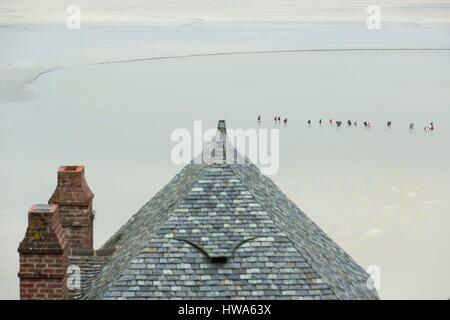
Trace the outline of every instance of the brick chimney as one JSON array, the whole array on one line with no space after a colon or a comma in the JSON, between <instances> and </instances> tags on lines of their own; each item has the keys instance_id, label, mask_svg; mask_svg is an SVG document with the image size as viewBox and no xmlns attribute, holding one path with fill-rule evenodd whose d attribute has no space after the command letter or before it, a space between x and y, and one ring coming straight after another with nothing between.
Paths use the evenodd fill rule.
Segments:
<instances>
[{"instance_id":1,"label":"brick chimney","mask_svg":"<svg viewBox=\"0 0 450 320\"><path fill-rule=\"evenodd\" d=\"M20 244L18 250L20 257L20 269L18 275L20 279L20 299L64 299L67 297L66 274L68 263L68 257L66 247L65 233L61 224L57 205L44 205L33 205L29 211L28 216L28 225L24 239Z\"/></svg>"},{"instance_id":2,"label":"brick chimney","mask_svg":"<svg viewBox=\"0 0 450 320\"><path fill-rule=\"evenodd\" d=\"M65 231L69 249L77 251L84 251L85 254L93 251L93 223L94 215L92 205L94 195L90 189L85 179L84 170L84 166L81 165L77 166L61 166L58 171L57 178L57 186L48 203L58 205L61 220L61 224Z\"/></svg>"}]
</instances>

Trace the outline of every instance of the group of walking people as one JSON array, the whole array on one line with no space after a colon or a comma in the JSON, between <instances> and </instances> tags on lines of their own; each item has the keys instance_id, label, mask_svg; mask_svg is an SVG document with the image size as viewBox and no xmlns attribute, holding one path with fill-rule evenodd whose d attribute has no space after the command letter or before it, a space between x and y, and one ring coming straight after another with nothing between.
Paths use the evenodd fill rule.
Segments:
<instances>
[{"instance_id":1,"label":"group of walking people","mask_svg":"<svg viewBox=\"0 0 450 320\"><path fill-rule=\"evenodd\" d=\"M334 121L333 119L329 119L328 122L330 126L333 126L334 122L335 123L337 127L341 127L343 124L344 123L340 120L338 120ZM358 122L357 120L351 121L353 120L347 120L346 123L349 127L353 126L357 127L358 126ZM369 128L373 127L372 126L370 121L364 121L363 123L364 127ZM312 123L311 119L308 119L307 124L310 126ZM320 124L318 125L322 125L323 122L322 119L319 119L318 123ZM390 128L391 123L389 120L388 125Z\"/></svg>"},{"instance_id":2,"label":"group of walking people","mask_svg":"<svg viewBox=\"0 0 450 320\"><path fill-rule=\"evenodd\" d=\"M341 127L344 123L340 120L333 121L335 120L329 118L328 122L331 127L334 123L335 123L337 127ZM424 131L435 131L436 129L434 122L430 122L429 124L424 127ZM353 126L357 127L358 125L358 121L347 120L346 123L349 127ZM369 129L373 127L370 121L364 121L363 123L364 127ZM390 120L386 122L386 127L390 129L394 123ZM411 122L409 126L410 131L411 130L415 130L415 126L414 122ZM307 123L309 127L312 123L311 119L308 119ZM318 121L319 125L322 125L323 122L321 118Z\"/></svg>"},{"instance_id":3,"label":"group of walking people","mask_svg":"<svg viewBox=\"0 0 450 320\"><path fill-rule=\"evenodd\" d=\"M274 118L275 124L277 124L281 123L281 117L279 116L275 116ZM285 117L283 121L284 125L287 125L288 119L286 118ZM257 119L259 124L260 122L261 124L261 115L258 115Z\"/></svg>"},{"instance_id":4,"label":"group of walking people","mask_svg":"<svg viewBox=\"0 0 450 320\"><path fill-rule=\"evenodd\" d=\"M330 118L328 121L329 125L333 126L335 123L337 127L341 127L344 123L340 120L334 120ZM429 124L424 127L424 131L435 131L436 129L434 122L430 122ZM359 125L357 120L351 121L353 120L347 120L345 124L349 127L353 126L356 127ZM363 126L368 129L372 128L372 125L370 121L364 121ZM281 123L281 116L275 116L274 119L275 124ZM386 122L386 127L390 129L394 123L390 120ZM415 124L416 123L412 122L408 125L410 130L415 130ZM312 120L308 118L307 122L308 126L312 126ZM261 123L262 119L260 114L257 118L258 123ZM284 118L283 122L286 126L288 122L288 118ZM323 124L323 120L319 119L317 124L322 125Z\"/></svg>"}]
</instances>

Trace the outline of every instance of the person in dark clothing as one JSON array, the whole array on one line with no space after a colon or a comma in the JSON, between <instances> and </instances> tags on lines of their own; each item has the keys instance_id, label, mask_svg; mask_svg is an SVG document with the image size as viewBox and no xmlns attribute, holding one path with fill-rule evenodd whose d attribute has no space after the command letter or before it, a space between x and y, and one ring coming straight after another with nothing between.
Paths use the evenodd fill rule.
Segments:
<instances>
[{"instance_id":1,"label":"person in dark clothing","mask_svg":"<svg viewBox=\"0 0 450 320\"><path fill-rule=\"evenodd\" d=\"M322 119L319 120L319 125L322 125Z\"/></svg>"},{"instance_id":2,"label":"person in dark clothing","mask_svg":"<svg viewBox=\"0 0 450 320\"><path fill-rule=\"evenodd\" d=\"M351 126L352 124L351 120L348 120L347 123L348 126Z\"/></svg>"},{"instance_id":3,"label":"person in dark clothing","mask_svg":"<svg viewBox=\"0 0 450 320\"><path fill-rule=\"evenodd\" d=\"M311 121L310 118L307 122L308 125L311 125Z\"/></svg>"},{"instance_id":4,"label":"person in dark clothing","mask_svg":"<svg viewBox=\"0 0 450 320\"><path fill-rule=\"evenodd\" d=\"M279 123L281 121L281 117L279 115L277 119L278 121Z\"/></svg>"},{"instance_id":5,"label":"person in dark clothing","mask_svg":"<svg viewBox=\"0 0 450 320\"><path fill-rule=\"evenodd\" d=\"M431 121L429 128L431 131L434 131L435 129L434 123L432 122Z\"/></svg>"},{"instance_id":6,"label":"person in dark clothing","mask_svg":"<svg viewBox=\"0 0 450 320\"><path fill-rule=\"evenodd\" d=\"M288 121L288 120L286 117L283 121L286 126Z\"/></svg>"},{"instance_id":7,"label":"person in dark clothing","mask_svg":"<svg viewBox=\"0 0 450 320\"><path fill-rule=\"evenodd\" d=\"M358 126L358 122L355 120L354 122L354 126Z\"/></svg>"},{"instance_id":8,"label":"person in dark clothing","mask_svg":"<svg viewBox=\"0 0 450 320\"><path fill-rule=\"evenodd\" d=\"M390 128L391 128L392 122L390 121L387 122L387 127Z\"/></svg>"},{"instance_id":9,"label":"person in dark clothing","mask_svg":"<svg viewBox=\"0 0 450 320\"><path fill-rule=\"evenodd\" d=\"M261 115L258 115L257 119L259 123L261 120Z\"/></svg>"}]
</instances>

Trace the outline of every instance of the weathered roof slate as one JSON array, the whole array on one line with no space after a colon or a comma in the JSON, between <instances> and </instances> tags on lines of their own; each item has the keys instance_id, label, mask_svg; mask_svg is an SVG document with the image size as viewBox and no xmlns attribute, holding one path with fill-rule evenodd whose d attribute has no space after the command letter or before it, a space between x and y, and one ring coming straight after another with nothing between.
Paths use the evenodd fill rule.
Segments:
<instances>
[{"instance_id":1,"label":"weathered roof slate","mask_svg":"<svg viewBox=\"0 0 450 320\"><path fill-rule=\"evenodd\" d=\"M379 299L376 290L368 288L368 273L360 266L342 249L334 242L304 213L291 201L283 193L268 177L261 175L258 169L252 164L244 166L234 165L233 170L240 179L246 182L246 186L258 202L271 213L271 218L286 234L292 242L299 253L305 258L324 281L329 284L339 299Z\"/></svg>"},{"instance_id":2,"label":"weathered roof slate","mask_svg":"<svg viewBox=\"0 0 450 320\"><path fill-rule=\"evenodd\" d=\"M90 288L92 281L96 276L103 268L107 262L110 256L86 255L75 255L71 254L69 258L70 265L78 266L80 269L80 277L81 275L80 283L80 287L75 286L69 290L69 295L70 299L84 299L87 293Z\"/></svg>"},{"instance_id":3,"label":"weathered roof slate","mask_svg":"<svg viewBox=\"0 0 450 320\"><path fill-rule=\"evenodd\" d=\"M86 298L95 299L256 299L377 299L377 293L366 286L368 274L359 266L281 192L270 179L262 175L254 164L230 164L229 158L237 156L237 152L226 140L225 130L221 129L204 153L205 162L201 164L189 164L106 243L103 248L116 247L116 252L106 263L102 271L92 279Z\"/></svg>"},{"instance_id":4,"label":"weathered roof slate","mask_svg":"<svg viewBox=\"0 0 450 320\"><path fill-rule=\"evenodd\" d=\"M133 258L137 255L144 244L162 225L168 218L173 208L177 202L184 197L198 177L202 170L203 165L188 165L178 174L161 190L105 243L102 249L115 247L116 251L104 268L92 282L91 287L86 297L88 299L98 299L102 298L108 286L118 278Z\"/></svg>"}]
</instances>

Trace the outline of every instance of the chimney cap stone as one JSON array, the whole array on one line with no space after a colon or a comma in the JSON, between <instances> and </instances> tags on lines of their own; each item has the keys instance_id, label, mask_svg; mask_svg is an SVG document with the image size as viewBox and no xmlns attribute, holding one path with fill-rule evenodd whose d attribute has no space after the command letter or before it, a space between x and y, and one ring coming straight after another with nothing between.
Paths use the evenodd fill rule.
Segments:
<instances>
[{"instance_id":1,"label":"chimney cap stone","mask_svg":"<svg viewBox=\"0 0 450 320\"><path fill-rule=\"evenodd\" d=\"M43 213L48 212L50 213L55 211L56 207L55 205L47 204L43 203L45 204L33 204L29 211L30 212Z\"/></svg>"},{"instance_id":2,"label":"chimney cap stone","mask_svg":"<svg viewBox=\"0 0 450 320\"><path fill-rule=\"evenodd\" d=\"M67 165L65 166L60 166L58 170L58 172L83 172L84 170L84 165Z\"/></svg>"},{"instance_id":3,"label":"chimney cap stone","mask_svg":"<svg viewBox=\"0 0 450 320\"><path fill-rule=\"evenodd\" d=\"M218 130L226 131L226 125L225 120L219 120L218 125Z\"/></svg>"}]
</instances>

